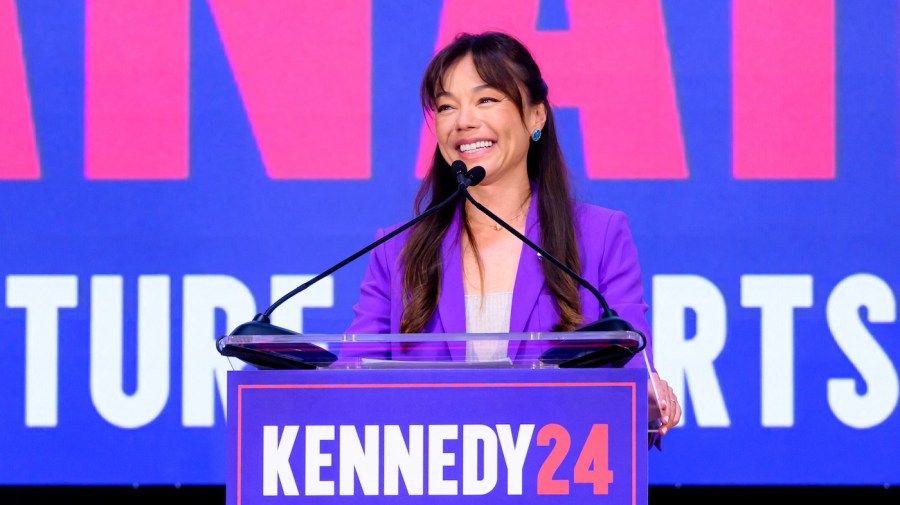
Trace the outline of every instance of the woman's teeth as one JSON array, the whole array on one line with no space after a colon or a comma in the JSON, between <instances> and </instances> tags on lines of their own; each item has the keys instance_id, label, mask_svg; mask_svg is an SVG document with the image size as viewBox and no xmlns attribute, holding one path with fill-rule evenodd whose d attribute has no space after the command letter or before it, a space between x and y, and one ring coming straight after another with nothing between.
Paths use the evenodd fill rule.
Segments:
<instances>
[{"instance_id":1,"label":"woman's teeth","mask_svg":"<svg viewBox=\"0 0 900 505\"><path fill-rule=\"evenodd\" d=\"M465 152L472 152L481 149L485 149L493 145L493 141L479 141L472 143L468 144L464 144L459 147L460 151Z\"/></svg>"}]
</instances>

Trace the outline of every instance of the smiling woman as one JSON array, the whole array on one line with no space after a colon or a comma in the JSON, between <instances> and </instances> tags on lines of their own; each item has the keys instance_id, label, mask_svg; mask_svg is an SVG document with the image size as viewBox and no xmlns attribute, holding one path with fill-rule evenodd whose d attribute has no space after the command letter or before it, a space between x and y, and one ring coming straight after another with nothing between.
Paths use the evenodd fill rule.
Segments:
<instances>
[{"instance_id":1,"label":"smiling woman","mask_svg":"<svg viewBox=\"0 0 900 505\"><path fill-rule=\"evenodd\" d=\"M446 177L451 163L460 159L469 166L480 165L486 169L485 181L470 190L474 197L520 232L526 233L530 213L534 224L545 223L539 242L542 247L576 271L580 269L567 171L557 139L553 117L547 99L548 88L537 65L523 44L506 34L488 32L479 35L463 34L436 55L426 70L420 91L423 108L434 112L435 130L438 141L432 165L417 196L416 205L421 212L425 200L431 195L430 207L455 189L454 181ZM434 243L445 236L444 231L449 224L461 225L460 241L465 294L485 296L500 293L513 293L522 245L516 237L507 233L498 234L491 220L467 203L459 208L459 222L450 223L457 210L451 208L435 219L434 226L422 226L411 232L411 242ZM432 286L430 290L411 291L410 307L405 312L401 328L423 326L434 313L428 308L436 297L440 279L421 278L420 274L434 259L435 249L417 254L420 249L411 248L406 258L405 286ZM571 331L583 322L575 281L553 266L543 265L547 286L556 296L560 318L554 330ZM543 142L530 140L543 130Z\"/></svg>"},{"instance_id":2,"label":"smiling woman","mask_svg":"<svg viewBox=\"0 0 900 505\"><path fill-rule=\"evenodd\" d=\"M533 130L540 131L546 121L546 110L542 102L535 105L515 103L500 89L484 82L475 65L473 58L470 53L454 63L440 82L434 83L437 89L435 104L435 123L438 140L438 147L443 158L450 162L461 159L468 165L480 164L488 171L484 182L472 190L477 192L488 186L503 184L528 188L526 159Z\"/></svg>"},{"instance_id":3,"label":"smiling woman","mask_svg":"<svg viewBox=\"0 0 900 505\"><path fill-rule=\"evenodd\" d=\"M511 36L496 32L461 34L435 55L425 71L420 91L423 108L433 114L437 143L429 170L416 197L415 208L419 216L448 199L458 189L450 165L482 166L485 179L468 191L481 204L599 290L614 312L646 337L645 353L653 377L648 391L658 392L662 414L661 435L679 422L682 413L670 386L654 372L638 255L624 213L572 200L568 170L559 144L546 83L528 48ZM557 265L531 253L516 235L505 232L466 198L440 208L395 239L374 249L348 333L499 333L574 331L599 318L602 307L597 299ZM508 358L515 361L521 350L503 341L468 342L466 361L481 361ZM516 345L541 346L547 342L533 341ZM643 366L634 359L625 366ZM381 237L395 227L378 232Z\"/></svg>"}]
</instances>

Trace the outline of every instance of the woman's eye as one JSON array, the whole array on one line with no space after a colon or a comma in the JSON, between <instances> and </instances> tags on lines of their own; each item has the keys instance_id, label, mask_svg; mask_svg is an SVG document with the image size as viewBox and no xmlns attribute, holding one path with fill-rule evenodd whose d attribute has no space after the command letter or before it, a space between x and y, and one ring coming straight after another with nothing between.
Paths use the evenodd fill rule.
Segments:
<instances>
[{"instance_id":1,"label":"woman's eye","mask_svg":"<svg viewBox=\"0 0 900 505\"><path fill-rule=\"evenodd\" d=\"M451 106L446 104L442 104L444 105L438 105L436 110L440 113L443 112L447 111L451 109Z\"/></svg>"},{"instance_id":2,"label":"woman's eye","mask_svg":"<svg viewBox=\"0 0 900 505\"><path fill-rule=\"evenodd\" d=\"M483 97L478 100L479 105L480 104L487 103L494 103L499 102L499 100L495 98L491 97Z\"/></svg>"}]
</instances>

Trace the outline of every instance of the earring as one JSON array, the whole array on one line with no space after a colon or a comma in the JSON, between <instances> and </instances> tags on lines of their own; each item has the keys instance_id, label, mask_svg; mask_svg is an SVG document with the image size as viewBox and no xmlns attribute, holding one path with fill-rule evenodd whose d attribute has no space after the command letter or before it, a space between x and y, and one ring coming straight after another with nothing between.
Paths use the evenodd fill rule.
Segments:
<instances>
[{"instance_id":1,"label":"earring","mask_svg":"<svg viewBox=\"0 0 900 505\"><path fill-rule=\"evenodd\" d=\"M536 129L532 132L531 139L532 141L537 142L541 137L541 131L540 129Z\"/></svg>"}]
</instances>

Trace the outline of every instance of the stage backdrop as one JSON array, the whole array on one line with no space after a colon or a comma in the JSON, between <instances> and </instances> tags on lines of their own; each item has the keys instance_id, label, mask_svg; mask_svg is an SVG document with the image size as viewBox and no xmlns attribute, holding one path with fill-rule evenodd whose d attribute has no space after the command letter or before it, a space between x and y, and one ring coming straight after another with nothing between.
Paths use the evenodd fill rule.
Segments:
<instances>
[{"instance_id":1,"label":"stage backdrop","mask_svg":"<svg viewBox=\"0 0 900 505\"><path fill-rule=\"evenodd\" d=\"M0 1L0 412L0 484L220 484L225 482L225 360L215 352L214 341L297 285L369 243L378 228L408 219L423 160L434 148L418 98L419 77L433 52L460 31L505 30L525 41L543 68L579 199L627 212L639 249L658 366L685 402L684 421L649 458L651 484L900 484L897 469L900 260L900 166L898 162L898 6L896 1L760 0L710 1L483 0L407 1ZM278 309L274 322L308 333L340 333L349 323L368 258L363 257Z\"/></svg>"}]
</instances>

